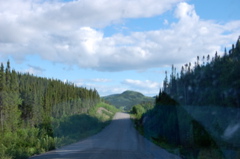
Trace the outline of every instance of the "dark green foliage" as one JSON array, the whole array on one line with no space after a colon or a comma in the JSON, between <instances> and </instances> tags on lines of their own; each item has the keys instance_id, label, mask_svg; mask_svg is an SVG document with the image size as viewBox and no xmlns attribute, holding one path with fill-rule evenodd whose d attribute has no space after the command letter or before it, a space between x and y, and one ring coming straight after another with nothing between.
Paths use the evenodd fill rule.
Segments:
<instances>
[{"instance_id":1,"label":"dark green foliage","mask_svg":"<svg viewBox=\"0 0 240 159\"><path fill-rule=\"evenodd\" d=\"M140 105L136 105L132 107L131 113L135 115L137 118L141 118L142 114L146 112L146 111L143 106L139 104Z\"/></svg>"},{"instance_id":2,"label":"dark green foliage","mask_svg":"<svg viewBox=\"0 0 240 159\"><path fill-rule=\"evenodd\" d=\"M211 148L212 144L213 144L212 141L212 140L209 134L204 128L203 126L196 121L194 120L192 120L193 133L194 144L200 148Z\"/></svg>"},{"instance_id":3,"label":"dark green foliage","mask_svg":"<svg viewBox=\"0 0 240 159\"><path fill-rule=\"evenodd\" d=\"M153 102L154 100L154 98L144 96L144 95L138 92L132 91L126 91L121 94L117 94L104 97L102 98L111 104L117 107L117 108L124 107L125 110L131 110L131 108L135 105L145 102Z\"/></svg>"},{"instance_id":4,"label":"dark green foliage","mask_svg":"<svg viewBox=\"0 0 240 159\"><path fill-rule=\"evenodd\" d=\"M160 92L156 99L156 106L151 110L145 113L138 122L145 136L162 146L170 145L173 149L179 147L181 154L188 158L223 158L223 154L220 152L220 148L225 151L231 147L233 152L239 149L239 135L236 134L239 130L229 137L224 139L224 134L238 122L239 116L237 112L240 106L240 68L240 40L239 38L234 48L234 44L228 55L226 49L223 57L219 57L217 51L212 61L209 61L210 57L208 54L206 62L204 57L202 58L202 62L200 65L200 59L198 56L194 68L190 63L183 66L179 77L176 73L176 69L172 65L172 72L168 81L167 71L163 84L164 92ZM228 107L235 108L235 112L231 109L222 109ZM194 118L189 114L186 110L190 111ZM184 106L179 106L178 102L182 105ZM231 140L231 138L237 140L235 141ZM189 108L185 107L189 104Z\"/></svg>"},{"instance_id":5,"label":"dark green foliage","mask_svg":"<svg viewBox=\"0 0 240 159\"><path fill-rule=\"evenodd\" d=\"M98 103L101 101L97 91L76 86L72 83L67 82L65 83L59 80L50 79L32 76L33 75L18 73L10 68L10 63L8 60L6 69L3 64L1 64L0 73L0 149L0 158L6 158L10 157L15 158L25 158L30 155L50 150L55 148L55 143L59 142L54 133L55 129L52 125L52 121L66 117L73 116L69 121L76 121L74 117L78 116L80 114L86 113ZM91 122L93 119L84 116L79 124L83 122L87 124L100 123L98 122Z\"/></svg>"},{"instance_id":6,"label":"dark green foliage","mask_svg":"<svg viewBox=\"0 0 240 159\"><path fill-rule=\"evenodd\" d=\"M96 132L101 129L104 125L104 123L100 121L96 118L89 116L91 115L84 114L80 114L82 115L74 115L69 117L65 117L58 121L59 120L54 121L57 123L53 123L54 127L54 136L60 138L64 137L67 138L71 138L71 140L76 140L76 141L80 140L83 136L89 134L89 132L93 131L97 131Z\"/></svg>"},{"instance_id":7,"label":"dark green foliage","mask_svg":"<svg viewBox=\"0 0 240 159\"><path fill-rule=\"evenodd\" d=\"M136 126L142 133L145 136L157 144L158 144L164 148L170 150L174 150L178 149L181 155L187 158L197 158L201 152L203 155L203 150L207 149L210 151L214 150L213 158L222 158L222 155L218 147L212 137L199 122L192 118L192 116L187 113L184 108L177 103L177 102L164 92L160 92L156 99L156 104L154 108L144 113L140 119L135 119Z\"/></svg>"},{"instance_id":8,"label":"dark green foliage","mask_svg":"<svg viewBox=\"0 0 240 159\"><path fill-rule=\"evenodd\" d=\"M240 37L236 43L236 47L232 46L232 48L229 52L229 55L225 49L224 56L220 57L216 51L215 56L212 61L209 61L210 58L208 54L207 59L206 63L204 56L201 65L198 57L197 61L194 67L190 64L186 64L185 67L183 66L181 71L181 75L179 78L176 74L175 69L172 69L172 73L169 82L166 80L164 80L164 91L168 93L172 97L176 100L183 105L207 105L229 107L240 107L240 59L240 48L239 50Z\"/></svg>"},{"instance_id":9,"label":"dark green foliage","mask_svg":"<svg viewBox=\"0 0 240 159\"><path fill-rule=\"evenodd\" d=\"M8 158L25 159L32 155L37 153L41 153L46 151L51 150L55 147L55 139L46 135L46 134L43 129L35 128L19 128L14 132L6 132L1 134L1 136L0 141L2 150L0 153L0 158L3 158L8 156Z\"/></svg>"},{"instance_id":10,"label":"dark green foliage","mask_svg":"<svg viewBox=\"0 0 240 159\"><path fill-rule=\"evenodd\" d=\"M160 92L158 97L157 95L156 100L156 105L153 109L148 111L147 113L143 115L142 119L142 123L144 127L145 133L147 136L155 138L159 138L163 139L171 144L179 144L180 141L179 136L179 124L178 126L179 120L177 110L178 104L169 96L164 92Z\"/></svg>"},{"instance_id":11,"label":"dark green foliage","mask_svg":"<svg viewBox=\"0 0 240 159\"><path fill-rule=\"evenodd\" d=\"M175 100L170 97L167 93L163 92L160 91L159 95L156 97L156 101L155 102L157 106L174 106L179 105Z\"/></svg>"},{"instance_id":12,"label":"dark green foliage","mask_svg":"<svg viewBox=\"0 0 240 159\"><path fill-rule=\"evenodd\" d=\"M190 63L182 67L181 76L177 76L174 67L173 67L169 82L167 75L164 81L164 90L173 98L177 101L193 116L195 120L191 120L191 124L193 128L194 144L200 147L214 147L213 142L207 142L213 138L217 144L223 151L226 157L233 158L227 151L230 147L232 152L237 152L240 148L239 135L240 129L238 128L231 134L227 136L227 131L233 130L234 126L238 127L237 123L239 122L240 94L240 36L235 46L234 44L228 54L226 48L224 54L221 58L216 51L215 55L210 62L210 55L207 56L207 61L204 61L205 57L202 58L202 63L198 56L193 68ZM211 139L207 134L211 133Z\"/></svg>"},{"instance_id":13,"label":"dark green foliage","mask_svg":"<svg viewBox=\"0 0 240 159\"><path fill-rule=\"evenodd\" d=\"M178 149L178 152L185 158L197 158L202 159L209 158L220 159L225 157L230 158L239 158L239 118L240 96L240 38L239 38L235 47L233 45L231 50L222 57L221 57L216 53L212 61L210 63L210 55L206 56L207 61L205 61L205 57L202 58L202 63L201 65L199 55L193 69L192 64L188 63L183 66L179 77L173 65L172 68L172 72L170 76L170 80L168 80L167 71L163 84L164 92L160 91L158 96L156 98L156 104L154 108L144 113L140 119L139 118L135 119L135 124L142 134L160 146L174 152ZM140 108L134 107L133 112L136 114L140 114Z\"/></svg>"}]
</instances>

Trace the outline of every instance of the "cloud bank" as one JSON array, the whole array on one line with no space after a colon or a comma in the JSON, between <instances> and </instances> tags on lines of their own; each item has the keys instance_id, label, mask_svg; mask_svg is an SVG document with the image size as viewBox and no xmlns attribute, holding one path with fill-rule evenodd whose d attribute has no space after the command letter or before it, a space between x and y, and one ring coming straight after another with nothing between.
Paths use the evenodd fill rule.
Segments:
<instances>
[{"instance_id":1,"label":"cloud bank","mask_svg":"<svg viewBox=\"0 0 240 159\"><path fill-rule=\"evenodd\" d=\"M112 72L118 71L148 69L173 64L181 64L192 61L196 56L213 55L216 51L220 51L222 46L230 44L236 40L240 31L240 21L231 21L223 24L212 21L201 19L196 12L194 6L180 0L134 0L130 1L124 0L113 0L94 1L83 0L68 2L33 0L10 0L0 2L0 57L4 58L11 56L16 60L22 61L26 55L36 54L40 55L43 59L70 65L76 65L82 68L90 68L95 70ZM112 24L120 24L124 19L131 18L154 17L174 8L174 15L177 20L175 23L164 22L164 24L170 26L166 29L161 29L152 31L140 32L132 32L128 35L116 34L110 37L105 37L101 29Z\"/></svg>"},{"instance_id":2,"label":"cloud bank","mask_svg":"<svg viewBox=\"0 0 240 159\"><path fill-rule=\"evenodd\" d=\"M160 87L160 83L149 80L142 80L126 79L121 81L120 84L116 84L114 80L110 79L100 78L95 78L93 79L81 79L74 81L75 84L79 86L93 89L96 88L101 95L102 96L113 94L121 93L127 90L134 90L142 93L148 96L152 96L156 95L159 91Z\"/></svg>"}]
</instances>

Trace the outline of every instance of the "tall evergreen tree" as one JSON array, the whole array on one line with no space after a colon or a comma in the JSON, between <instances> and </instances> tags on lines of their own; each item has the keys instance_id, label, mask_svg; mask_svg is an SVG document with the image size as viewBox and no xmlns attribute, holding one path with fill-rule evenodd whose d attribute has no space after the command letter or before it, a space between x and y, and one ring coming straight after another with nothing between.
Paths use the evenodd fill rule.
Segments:
<instances>
[{"instance_id":1,"label":"tall evergreen tree","mask_svg":"<svg viewBox=\"0 0 240 159\"><path fill-rule=\"evenodd\" d=\"M170 80L168 86L168 90L175 90L175 83L179 84L178 85L178 91L171 91L166 93L168 93L182 104L187 105L208 105L231 106L235 106L239 107L240 101L240 81L239 77L240 71L240 39L237 40L236 47L233 44L229 55L226 54L222 57L219 56L217 52L216 53L213 61L209 62L210 56L207 56L207 63L204 62L205 56L203 56L203 65L199 65L199 56L197 56L197 61L194 69L189 68L191 67L190 63L183 66L180 74L180 78L177 78L178 81ZM164 88L167 77L165 77L164 84ZM225 49L225 53L227 52Z\"/></svg>"}]
</instances>

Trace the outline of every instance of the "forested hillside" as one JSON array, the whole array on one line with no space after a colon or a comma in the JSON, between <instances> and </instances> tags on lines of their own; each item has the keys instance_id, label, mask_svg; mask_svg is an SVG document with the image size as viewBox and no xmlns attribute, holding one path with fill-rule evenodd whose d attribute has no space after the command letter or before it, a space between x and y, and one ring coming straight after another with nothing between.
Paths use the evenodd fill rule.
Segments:
<instances>
[{"instance_id":1,"label":"forested hillside","mask_svg":"<svg viewBox=\"0 0 240 159\"><path fill-rule=\"evenodd\" d=\"M58 145L61 145L63 141L69 139L67 136L63 136L64 131L66 135L71 130L79 129L77 125L73 125L78 128L71 127L66 130L61 130L62 125L67 121L69 126L73 120L76 123L83 123L81 131L84 133L88 131L95 131L91 129L98 127L99 121L88 115L96 106L101 101L98 92L94 90L78 87L71 83L67 82L63 82L59 80L43 78L17 72L10 69L10 62L8 62L5 68L2 63L0 70L0 151L0 158L26 158L27 156L53 149ZM95 123L94 127L90 126Z\"/></svg>"},{"instance_id":2,"label":"forested hillside","mask_svg":"<svg viewBox=\"0 0 240 159\"><path fill-rule=\"evenodd\" d=\"M124 92L120 94L116 94L103 97L103 99L110 103L118 108L124 108L126 110L131 110L131 108L135 105L143 103L152 103L154 102L154 98L144 96L143 94L135 91L131 91L127 90L129 91L124 91Z\"/></svg>"},{"instance_id":3,"label":"forested hillside","mask_svg":"<svg viewBox=\"0 0 240 159\"><path fill-rule=\"evenodd\" d=\"M10 69L10 62L8 62L5 70L3 66L5 65L1 64L0 76L0 83L1 85L0 90L1 92L0 97L1 101L0 105L1 125L1 131L10 131L14 130L18 126L20 121L25 125L29 125L34 126L45 123L46 125L50 120L51 117L55 118L87 112L88 109L96 105L100 100L100 98L96 90L87 90L87 89L78 87L71 83L65 83L59 80L49 79L37 77L27 74L22 74Z\"/></svg>"},{"instance_id":4,"label":"forested hillside","mask_svg":"<svg viewBox=\"0 0 240 159\"><path fill-rule=\"evenodd\" d=\"M208 158L217 159L221 158L234 159L238 159L240 156L240 122L239 124L240 115L240 37L235 45L232 45L232 49L227 53L227 49L221 58L216 52L215 56L210 61L210 56L203 57L201 61L199 56L193 67L191 63L184 65L179 76L175 68L172 65L172 72L169 80L167 73L164 82L163 90L156 96L155 107L152 109L144 111L143 107L134 107L132 112L135 116L135 123L138 130L145 136L157 144L171 151L180 155L184 158Z\"/></svg>"},{"instance_id":5,"label":"forested hillside","mask_svg":"<svg viewBox=\"0 0 240 159\"><path fill-rule=\"evenodd\" d=\"M172 67L172 73L170 74L170 78L169 82L167 75L164 81L164 91L170 95L179 102L184 105L206 105L234 107L240 107L240 36L235 45L233 44L228 53L226 48L224 54L221 58L216 51L215 57L211 57L208 55L201 58L198 55L197 60L194 64L188 63L183 66L182 67L180 74L176 73L176 68Z\"/></svg>"}]
</instances>

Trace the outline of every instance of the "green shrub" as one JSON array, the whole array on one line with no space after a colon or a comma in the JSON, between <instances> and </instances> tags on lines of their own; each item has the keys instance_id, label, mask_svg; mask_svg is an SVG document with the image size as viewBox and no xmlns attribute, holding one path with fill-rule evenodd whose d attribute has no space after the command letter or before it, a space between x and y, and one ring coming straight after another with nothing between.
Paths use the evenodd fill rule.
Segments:
<instances>
[{"instance_id":1,"label":"green shrub","mask_svg":"<svg viewBox=\"0 0 240 159\"><path fill-rule=\"evenodd\" d=\"M79 114L70 116L66 116L59 119L49 119L48 121L41 124L37 127L33 127L27 126L22 128L18 128L15 132L8 131L0 132L0 159L26 159L30 156L41 153L72 143L79 141L79 140L94 134L98 132L109 123L110 120L117 111L117 109L112 106L105 103L99 103L98 105L89 109L89 114ZM97 113L98 107L102 107L108 110L103 112L102 115ZM104 118L104 115L109 117L108 119Z\"/></svg>"},{"instance_id":2,"label":"green shrub","mask_svg":"<svg viewBox=\"0 0 240 159\"><path fill-rule=\"evenodd\" d=\"M133 107L131 113L135 115L137 119L138 117L138 119L141 118L142 114L145 113L145 109L140 105L136 105L134 106Z\"/></svg>"}]
</instances>

